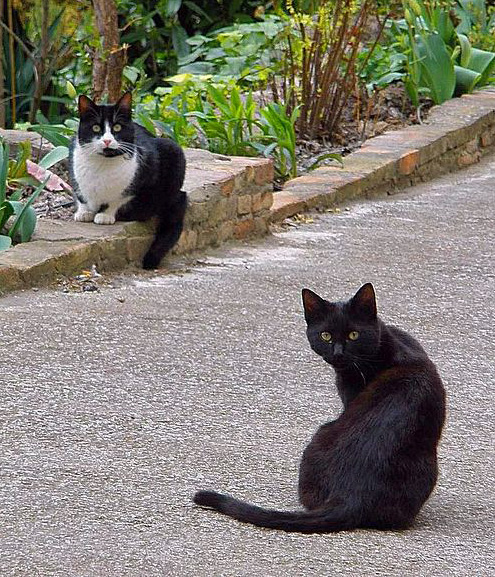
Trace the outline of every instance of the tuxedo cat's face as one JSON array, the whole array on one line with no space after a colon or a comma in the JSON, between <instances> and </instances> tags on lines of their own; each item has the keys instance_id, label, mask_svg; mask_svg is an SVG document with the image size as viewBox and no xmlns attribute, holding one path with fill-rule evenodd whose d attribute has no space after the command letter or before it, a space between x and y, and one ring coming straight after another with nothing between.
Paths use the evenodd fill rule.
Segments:
<instances>
[{"instance_id":1,"label":"tuxedo cat's face","mask_svg":"<svg viewBox=\"0 0 495 577\"><path fill-rule=\"evenodd\" d=\"M303 301L306 321L308 339L313 350L322 357L337 370L354 367L360 369L367 363L372 363L378 351L380 338L380 330L377 315L375 293L372 285L368 283L361 287L353 298L346 302L329 302L323 299L308 289L303 289Z\"/></svg>"},{"instance_id":2,"label":"tuxedo cat's face","mask_svg":"<svg viewBox=\"0 0 495 577\"><path fill-rule=\"evenodd\" d=\"M131 94L126 92L116 104L110 105L97 105L85 95L79 96L79 111L80 121L78 133L78 144L90 152L107 157L112 157L133 153L134 127L132 120L131 102Z\"/></svg>"}]
</instances>

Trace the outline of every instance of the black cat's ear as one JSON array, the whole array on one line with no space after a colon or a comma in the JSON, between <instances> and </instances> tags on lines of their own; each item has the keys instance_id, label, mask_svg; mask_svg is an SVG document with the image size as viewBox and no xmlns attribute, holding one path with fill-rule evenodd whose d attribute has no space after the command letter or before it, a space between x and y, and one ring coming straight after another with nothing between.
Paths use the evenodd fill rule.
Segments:
<instances>
[{"instance_id":1,"label":"black cat's ear","mask_svg":"<svg viewBox=\"0 0 495 577\"><path fill-rule=\"evenodd\" d=\"M85 95L80 95L78 99L78 106L79 116L81 117L85 115L91 110L96 110L97 106L90 98Z\"/></svg>"},{"instance_id":2,"label":"black cat's ear","mask_svg":"<svg viewBox=\"0 0 495 577\"><path fill-rule=\"evenodd\" d=\"M118 101L115 106L117 110L121 113L126 115L130 117L132 114L132 92L126 92Z\"/></svg>"},{"instance_id":3,"label":"black cat's ear","mask_svg":"<svg viewBox=\"0 0 495 577\"><path fill-rule=\"evenodd\" d=\"M370 283L366 283L361 287L350 301L350 305L351 309L354 314L363 318L372 320L377 317L377 310L375 293L373 285Z\"/></svg>"},{"instance_id":4,"label":"black cat's ear","mask_svg":"<svg viewBox=\"0 0 495 577\"><path fill-rule=\"evenodd\" d=\"M306 322L308 323L316 321L324 315L327 309L327 304L325 300L312 291L308 289L302 289L302 297L303 303Z\"/></svg>"}]
</instances>

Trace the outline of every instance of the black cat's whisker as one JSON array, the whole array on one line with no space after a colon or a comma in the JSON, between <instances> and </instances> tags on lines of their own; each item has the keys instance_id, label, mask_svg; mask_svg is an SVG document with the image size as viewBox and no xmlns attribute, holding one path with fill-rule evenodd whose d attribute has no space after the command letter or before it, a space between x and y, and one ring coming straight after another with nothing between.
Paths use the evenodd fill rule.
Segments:
<instances>
[{"instance_id":1,"label":"black cat's whisker","mask_svg":"<svg viewBox=\"0 0 495 577\"><path fill-rule=\"evenodd\" d=\"M359 366L355 361L352 361L352 363L357 370L360 374L363 380L363 384L366 385L366 380L365 376Z\"/></svg>"}]
</instances>

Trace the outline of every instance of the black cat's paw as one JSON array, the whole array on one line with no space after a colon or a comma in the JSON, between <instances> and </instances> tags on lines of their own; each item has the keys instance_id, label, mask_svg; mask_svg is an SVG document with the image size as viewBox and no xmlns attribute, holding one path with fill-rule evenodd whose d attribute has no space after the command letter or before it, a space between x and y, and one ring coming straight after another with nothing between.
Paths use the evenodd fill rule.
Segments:
<instances>
[{"instance_id":1,"label":"black cat's paw","mask_svg":"<svg viewBox=\"0 0 495 577\"><path fill-rule=\"evenodd\" d=\"M224 500L224 496L221 494L214 491L201 490L196 492L193 498L194 503L200 506L204 507L208 507L217 509Z\"/></svg>"}]
</instances>

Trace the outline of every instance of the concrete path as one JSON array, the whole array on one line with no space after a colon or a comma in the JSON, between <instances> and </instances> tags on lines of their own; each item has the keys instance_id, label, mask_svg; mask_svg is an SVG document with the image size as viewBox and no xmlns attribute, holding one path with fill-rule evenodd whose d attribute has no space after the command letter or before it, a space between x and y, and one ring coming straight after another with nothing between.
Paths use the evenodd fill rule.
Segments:
<instances>
[{"instance_id":1,"label":"concrete path","mask_svg":"<svg viewBox=\"0 0 495 577\"><path fill-rule=\"evenodd\" d=\"M363 576L486 577L495 575L494 529L494 426L495 160L493 156L482 164L413 189L408 195L354 205L340 213L330 213L256 243L231 245L205 256L203 264L180 273L116 278L111 289L77 294L51 290L13 294L0 300L2 351L0 357L0 576L5 577L245 576L250 577ZM448 390L448 421L440 452L441 477L437 489L411 530L404 532L359 531L321 536L291 535L252 528L193 506L190 499L196 488L216 488L263 505L295 508L298 458L317 426L340 411L331 369L310 350L305 338L299 290L308 286L330 299L347 298L366 280L375 283L382 317L416 334L437 363Z\"/></svg>"}]
</instances>

